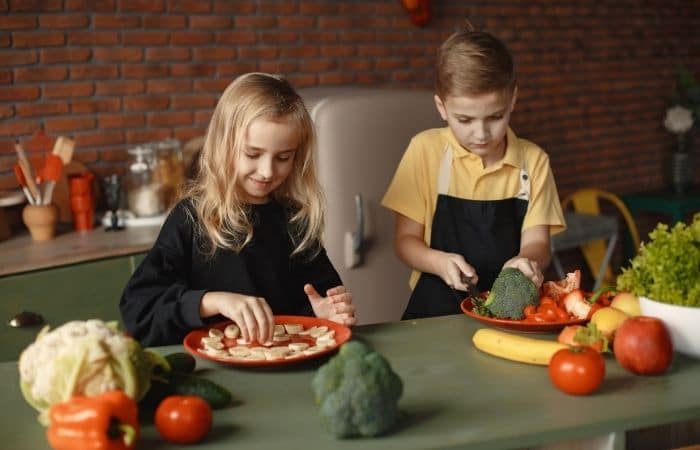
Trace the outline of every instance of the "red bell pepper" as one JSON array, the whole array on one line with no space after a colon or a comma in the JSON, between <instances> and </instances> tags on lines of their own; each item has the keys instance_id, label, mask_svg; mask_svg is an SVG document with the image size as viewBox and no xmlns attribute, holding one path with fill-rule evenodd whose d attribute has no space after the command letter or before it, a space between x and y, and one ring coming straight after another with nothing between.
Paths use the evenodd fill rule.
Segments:
<instances>
[{"instance_id":1,"label":"red bell pepper","mask_svg":"<svg viewBox=\"0 0 700 450\"><path fill-rule=\"evenodd\" d=\"M94 397L76 396L65 402L54 404L49 411L50 425L47 431L47 438L53 450L128 450L133 448L139 434L138 409L136 402L122 391L116 389Z\"/></svg>"}]
</instances>

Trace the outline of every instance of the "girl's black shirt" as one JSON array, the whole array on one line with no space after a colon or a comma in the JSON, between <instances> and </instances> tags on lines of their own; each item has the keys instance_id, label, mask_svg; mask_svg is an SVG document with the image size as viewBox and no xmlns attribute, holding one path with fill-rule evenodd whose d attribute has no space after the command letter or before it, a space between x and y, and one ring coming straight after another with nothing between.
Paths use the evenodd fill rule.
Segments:
<instances>
[{"instance_id":1,"label":"girl's black shirt","mask_svg":"<svg viewBox=\"0 0 700 450\"><path fill-rule=\"evenodd\" d=\"M300 315L313 316L313 311L303 288L304 284L311 283L322 296L328 289L343 284L323 248L310 259L308 254L290 257L293 247L288 231L288 213L278 202L272 201L266 204L251 205L250 216L253 227L253 239L238 253L229 249L217 248L213 256L206 256L202 250L202 238L197 234L196 213L188 200L182 200L173 209L167 218L154 245L134 273L123 291L119 306L124 324L128 332L145 346L180 344L187 332L205 325L199 314L200 301L207 291L224 291L262 297L266 300L275 315ZM207 324L226 319L222 315L205 320Z\"/></svg>"}]
</instances>

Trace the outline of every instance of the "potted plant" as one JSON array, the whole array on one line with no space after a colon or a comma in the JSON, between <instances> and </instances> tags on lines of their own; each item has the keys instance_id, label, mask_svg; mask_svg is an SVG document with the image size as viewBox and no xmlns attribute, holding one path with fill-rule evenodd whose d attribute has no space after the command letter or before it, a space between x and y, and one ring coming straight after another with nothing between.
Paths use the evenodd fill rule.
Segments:
<instances>
[{"instance_id":1,"label":"potted plant","mask_svg":"<svg viewBox=\"0 0 700 450\"><path fill-rule=\"evenodd\" d=\"M672 184L677 193L685 193L692 185L694 171L693 162L690 152L691 148L691 136L694 125L700 116L700 88L693 76L685 67L680 67L678 74L678 80L671 99L671 104L667 110L663 123L666 130L675 135L677 142L671 161Z\"/></svg>"},{"instance_id":2,"label":"potted plant","mask_svg":"<svg viewBox=\"0 0 700 450\"><path fill-rule=\"evenodd\" d=\"M622 273L617 279L617 289L631 292L639 297L642 314L660 318L666 323L672 336L675 349L681 353L700 358L700 213L696 213L690 225L679 221L671 228L666 224L659 223L649 235L649 241L641 244L638 254L632 258L630 266L622 269Z\"/></svg>"}]
</instances>

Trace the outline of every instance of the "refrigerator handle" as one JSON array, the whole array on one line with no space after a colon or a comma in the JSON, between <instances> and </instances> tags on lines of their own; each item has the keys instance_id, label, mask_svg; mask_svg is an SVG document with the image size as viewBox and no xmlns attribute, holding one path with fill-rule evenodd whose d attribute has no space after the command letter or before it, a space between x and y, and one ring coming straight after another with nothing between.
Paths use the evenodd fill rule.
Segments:
<instances>
[{"instance_id":1,"label":"refrigerator handle","mask_svg":"<svg viewBox=\"0 0 700 450\"><path fill-rule=\"evenodd\" d=\"M364 242L364 226L365 218L364 207L362 197L359 193L354 196L355 206L355 213L356 219L354 232L347 231L345 234L345 265L348 269L360 266L363 260Z\"/></svg>"}]
</instances>

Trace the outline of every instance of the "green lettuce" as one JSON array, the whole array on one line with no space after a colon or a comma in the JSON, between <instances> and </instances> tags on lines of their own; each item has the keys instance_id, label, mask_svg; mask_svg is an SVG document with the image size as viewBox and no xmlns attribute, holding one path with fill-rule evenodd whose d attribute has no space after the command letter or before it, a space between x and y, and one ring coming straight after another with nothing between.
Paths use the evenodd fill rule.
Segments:
<instances>
[{"instance_id":1,"label":"green lettuce","mask_svg":"<svg viewBox=\"0 0 700 450\"><path fill-rule=\"evenodd\" d=\"M700 213L696 213L691 224L679 222L671 228L665 224L659 223L649 235L650 241L642 243L639 252L631 261L631 266L622 270L622 274L617 279L617 289L631 292L638 296L642 296L666 303L684 306L700 306Z\"/></svg>"}]
</instances>

